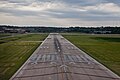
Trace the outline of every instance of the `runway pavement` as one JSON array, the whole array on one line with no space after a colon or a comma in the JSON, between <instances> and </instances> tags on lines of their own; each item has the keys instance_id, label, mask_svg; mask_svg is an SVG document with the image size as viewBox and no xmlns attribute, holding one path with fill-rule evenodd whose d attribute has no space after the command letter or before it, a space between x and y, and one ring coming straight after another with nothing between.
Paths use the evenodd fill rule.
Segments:
<instances>
[{"instance_id":1,"label":"runway pavement","mask_svg":"<svg viewBox=\"0 0 120 80\"><path fill-rule=\"evenodd\" d=\"M95 60L79 49L74 45L67 40L59 34L57 33L51 33L43 42L31 56L17 72L12 76L10 80L120 80L120 77L115 74L111 71Z\"/></svg>"}]
</instances>

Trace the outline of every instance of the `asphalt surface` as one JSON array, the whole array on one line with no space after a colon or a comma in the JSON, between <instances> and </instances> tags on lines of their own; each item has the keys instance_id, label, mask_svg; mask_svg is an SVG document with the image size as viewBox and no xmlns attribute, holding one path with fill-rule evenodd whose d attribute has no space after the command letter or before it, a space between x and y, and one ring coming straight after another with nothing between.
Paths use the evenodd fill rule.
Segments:
<instances>
[{"instance_id":1,"label":"asphalt surface","mask_svg":"<svg viewBox=\"0 0 120 80\"><path fill-rule=\"evenodd\" d=\"M79 49L74 45L67 40L59 34L57 33L51 33L43 42L31 56L17 72L12 76L10 80L120 80L120 77L115 74L111 71L95 60Z\"/></svg>"}]
</instances>

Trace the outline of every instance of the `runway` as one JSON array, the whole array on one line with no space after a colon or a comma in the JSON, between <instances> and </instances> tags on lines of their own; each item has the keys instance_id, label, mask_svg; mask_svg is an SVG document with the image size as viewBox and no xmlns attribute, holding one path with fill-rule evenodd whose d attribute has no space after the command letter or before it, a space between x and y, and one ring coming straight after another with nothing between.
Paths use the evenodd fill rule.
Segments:
<instances>
[{"instance_id":1,"label":"runway","mask_svg":"<svg viewBox=\"0 0 120 80\"><path fill-rule=\"evenodd\" d=\"M23 65L11 78L10 80L120 80L120 77L118 76L107 68L101 64L91 57L81 50L79 49L74 45L66 39L59 34L57 33L51 33L42 43L31 56Z\"/></svg>"}]
</instances>

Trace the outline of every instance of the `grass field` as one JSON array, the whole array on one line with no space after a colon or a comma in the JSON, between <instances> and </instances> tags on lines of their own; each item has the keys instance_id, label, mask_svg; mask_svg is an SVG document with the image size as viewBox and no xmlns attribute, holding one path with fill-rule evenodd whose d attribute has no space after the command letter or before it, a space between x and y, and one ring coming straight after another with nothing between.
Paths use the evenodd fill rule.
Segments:
<instances>
[{"instance_id":1,"label":"grass field","mask_svg":"<svg viewBox=\"0 0 120 80\"><path fill-rule=\"evenodd\" d=\"M12 34L4 33L0 33L0 38L3 37L10 36Z\"/></svg>"},{"instance_id":2,"label":"grass field","mask_svg":"<svg viewBox=\"0 0 120 80\"><path fill-rule=\"evenodd\" d=\"M29 35L24 35L13 37L3 39L0 41L4 41L4 43L1 43L0 46L0 80L8 80L18 69L28 58L40 44L40 42L34 42L35 41L42 41L46 38L47 34L27 34ZM31 41L32 41L32 42L28 42Z\"/></svg>"},{"instance_id":3,"label":"grass field","mask_svg":"<svg viewBox=\"0 0 120 80\"><path fill-rule=\"evenodd\" d=\"M101 63L105 65L105 66L109 68L113 71L119 75L120 75L120 35L94 35L90 34L92 35L88 34L78 34L74 33L76 34L64 34L62 35L78 47L87 53L91 56L93 57Z\"/></svg>"},{"instance_id":4,"label":"grass field","mask_svg":"<svg viewBox=\"0 0 120 80\"><path fill-rule=\"evenodd\" d=\"M20 41L41 41L44 37L45 36L40 36L40 34L28 34L26 35L17 35L15 38L14 36L12 37L4 38L0 39L0 44L3 43L9 42L12 41L17 41L15 40Z\"/></svg>"}]
</instances>

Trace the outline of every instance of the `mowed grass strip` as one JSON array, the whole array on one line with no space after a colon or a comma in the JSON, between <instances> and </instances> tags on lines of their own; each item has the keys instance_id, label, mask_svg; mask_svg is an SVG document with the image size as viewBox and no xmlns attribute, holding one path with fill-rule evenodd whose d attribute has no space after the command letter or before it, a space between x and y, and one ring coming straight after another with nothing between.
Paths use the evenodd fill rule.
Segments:
<instances>
[{"instance_id":1,"label":"mowed grass strip","mask_svg":"<svg viewBox=\"0 0 120 80\"><path fill-rule=\"evenodd\" d=\"M2 37L11 36L11 34L5 33L0 33L0 39Z\"/></svg>"},{"instance_id":2,"label":"mowed grass strip","mask_svg":"<svg viewBox=\"0 0 120 80\"><path fill-rule=\"evenodd\" d=\"M78 47L87 53L91 56L93 57L101 63L105 65L107 67L119 75L120 75L120 35L95 35L78 34L76 35L72 34L74 35L69 34L65 35L66 34L62 35Z\"/></svg>"},{"instance_id":3,"label":"mowed grass strip","mask_svg":"<svg viewBox=\"0 0 120 80\"><path fill-rule=\"evenodd\" d=\"M42 35L48 35L43 33L42 33L40 34L30 34L18 35L14 37L13 35L13 37L5 38L0 39L0 44L3 43L9 42L12 41L40 41L45 37L43 36L39 36Z\"/></svg>"},{"instance_id":4,"label":"mowed grass strip","mask_svg":"<svg viewBox=\"0 0 120 80\"><path fill-rule=\"evenodd\" d=\"M19 39L17 35L17 37L13 37L13 38L17 39L12 41L10 37L10 42L9 40L9 42L7 42L0 44L0 80L8 80L20 67L29 57L40 44L42 42L29 42L29 40L32 41L42 41L46 38L47 34L30 34L21 36L20 37ZM9 38L5 38L8 40Z\"/></svg>"}]
</instances>

